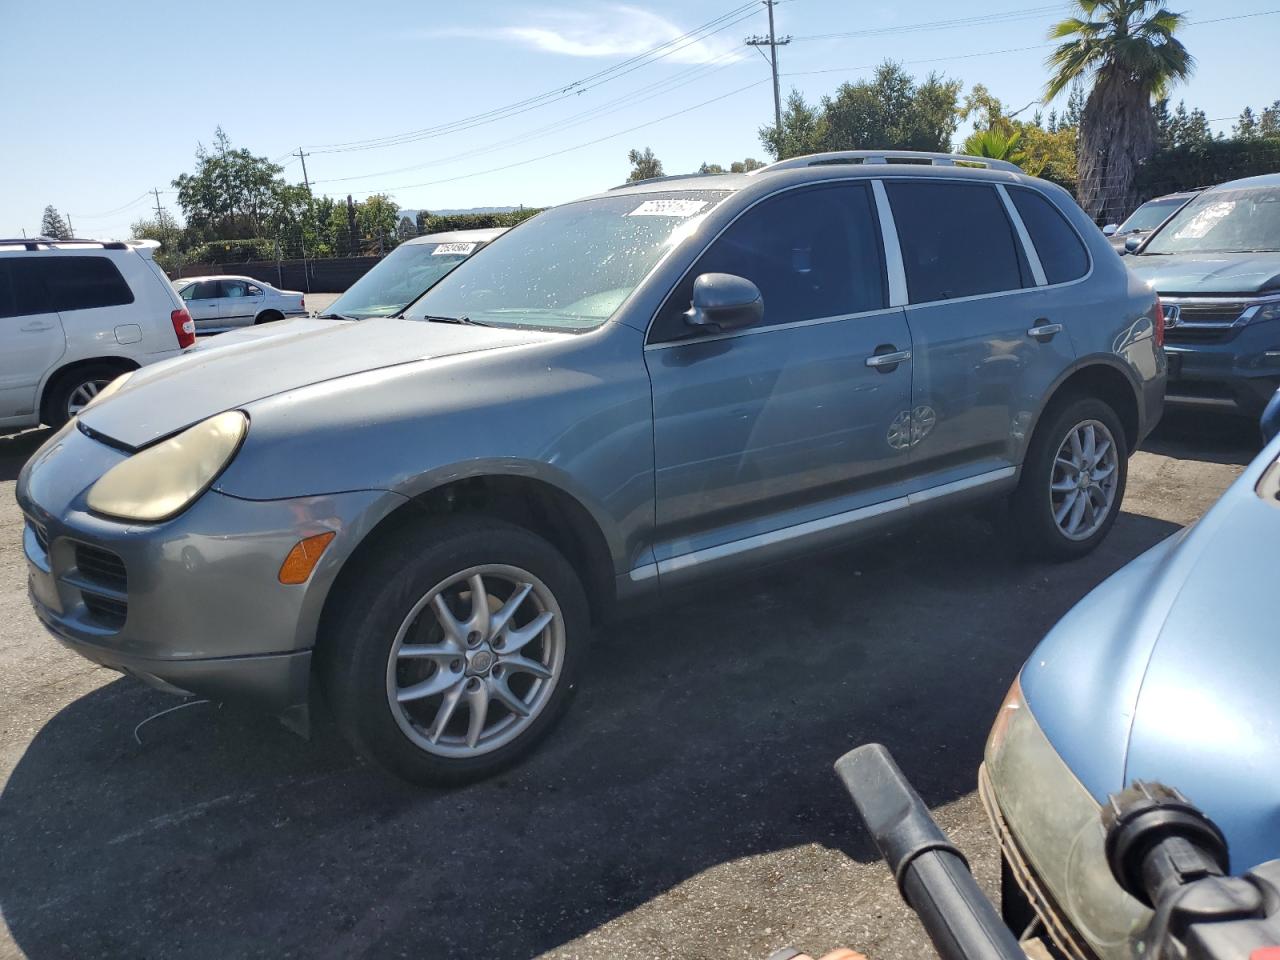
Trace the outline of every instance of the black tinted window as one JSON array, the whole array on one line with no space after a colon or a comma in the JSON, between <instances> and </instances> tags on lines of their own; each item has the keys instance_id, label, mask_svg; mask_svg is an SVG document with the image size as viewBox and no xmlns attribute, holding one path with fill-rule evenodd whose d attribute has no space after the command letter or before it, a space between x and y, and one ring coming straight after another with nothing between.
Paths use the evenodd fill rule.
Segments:
<instances>
[{"instance_id":1,"label":"black tinted window","mask_svg":"<svg viewBox=\"0 0 1280 960\"><path fill-rule=\"evenodd\" d=\"M886 181L886 189L890 199L900 243L910 300L915 304L1018 289L1031 283L1029 269L999 195L992 186L958 182Z\"/></svg>"},{"instance_id":2,"label":"black tinted window","mask_svg":"<svg viewBox=\"0 0 1280 960\"><path fill-rule=\"evenodd\" d=\"M196 300L215 299L221 297L219 281L214 280L212 281L202 281L193 285L193 289L190 289L187 295L188 299Z\"/></svg>"},{"instance_id":3,"label":"black tinted window","mask_svg":"<svg viewBox=\"0 0 1280 960\"><path fill-rule=\"evenodd\" d=\"M760 289L764 305L764 325L775 325L881 309L888 305L879 226L869 188L866 184L838 184L788 192L762 201L735 221L699 258L667 300L655 326L653 340L677 339L690 333L681 316L691 305L693 281L702 273L730 273L749 279Z\"/></svg>"},{"instance_id":4,"label":"black tinted window","mask_svg":"<svg viewBox=\"0 0 1280 960\"><path fill-rule=\"evenodd\" d=\"M1050 284L1066 282L1080 278L1088 272L1089 262L1087 251L1078 235L1054 204L1038 192L1025 189L1009 189L1010 195L1029 234Z\"/></svg>"},{"instance_id":5,"label":"black tinted window","mask_svg":"<svg viewBox=\"0 0 1280 960\"><path fill-rule=\"evenodd\" d=\"M134 299L132 292L114 264L107 257L89 256L44 256L31 259L31 264L44 281L52 303L51 309L62 311L122 305L132 303Z\"/></svg>"},{"instance_id":6,"label":"black tinted window","mask_svg":"<svg viewBox=\"0 0 1280 960\"><path fill-rule=\"evenodd\" d=\"M0 259L0 317L22 316L52 312L54 308L41 271L38 265L40 257L29 256L25 257L11 257Z\"/></svg>"}]
</instances>

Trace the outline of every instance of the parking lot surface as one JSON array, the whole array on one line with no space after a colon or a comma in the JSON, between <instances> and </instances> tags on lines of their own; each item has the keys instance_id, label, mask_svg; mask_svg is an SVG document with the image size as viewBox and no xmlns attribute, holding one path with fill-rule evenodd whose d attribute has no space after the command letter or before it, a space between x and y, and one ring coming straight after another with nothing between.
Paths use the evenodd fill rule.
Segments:
<instances>
[{"instance_id":1,"label":"parking lot surface","mask_svg":"<svg viewBox=\"0 0 1280 960\"><path fill-rule=\"evenodd\" d=\"M1249 423L1171 415L1131 465L1125 509L1101 550L1065 566L1028 563L1017 557L998 509L942 515L892 535L742 579L712 582L601 632L576 700L562 725L527 763L496 779L456 791L411 789L358 760L326 724L304 742L270 719L204 702L148 719L179 702L65 652L45 634L28 608L13 479L46 431L0 439L0 957L355 957L762 958L780 946L858 946L874 960L928 957L924 939L835 781L830 763L853 745L877 740L887 744L991 891L999 865L973 788L990 718L1023 659L1060 614L1122 564L1203 513L1257 451L1256 430Z\"/></svg>"}]
</instances>

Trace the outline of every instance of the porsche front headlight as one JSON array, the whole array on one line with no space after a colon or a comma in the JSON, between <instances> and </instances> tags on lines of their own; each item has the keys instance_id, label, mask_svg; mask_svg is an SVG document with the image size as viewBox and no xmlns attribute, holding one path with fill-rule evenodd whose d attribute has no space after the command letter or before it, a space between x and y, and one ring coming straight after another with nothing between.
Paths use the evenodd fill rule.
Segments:
<instances>
[{"instance_id":1,"label":"porsche front headlight","mask_svg":"<svg viewBox=\"0 0 1280 960\"><path fill-rule=\"evenodd\" d=\"M208 489L235 455L247 432L249 417L238 411L229 411L207 419L168 439L136 454L113 467L93 485L87 497L88 507L96 513L124 520L154 522L170 519L185 509Z\"/></svg>"},{"instance_id":2,"label":"porsche front headlight","mask_svg":"<svg viewBox=\"0 0 1280 960\"><path fill-rule=\"evenodd\" d=\"M985 764L997 805L1020 851L1072 925L1087 940L1100 957L1127 957L1152 917L1150 911L1123 892L1111 874L1104 851L1105 836L1099 804L1076 777L1046 737L1024 700L1019 681L1015 681L996 719L986 747Z\"/></svg>"}]
</instances>

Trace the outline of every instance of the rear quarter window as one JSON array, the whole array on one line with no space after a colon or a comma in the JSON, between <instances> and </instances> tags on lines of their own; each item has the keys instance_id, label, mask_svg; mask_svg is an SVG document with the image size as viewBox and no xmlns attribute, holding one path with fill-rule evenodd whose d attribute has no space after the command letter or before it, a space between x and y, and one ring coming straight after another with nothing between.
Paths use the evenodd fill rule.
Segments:
<instances>
[{"instance_id":1,"label":"rear quarter window","mask_svg":"<svg viewBox=\"0 0 1280 960\"><path fill-rule=\"evenodd\" d=\"M51 310L68 311L124 305L134 303L134 294L116 266L109 258L101 256L45 256L31 259L32 266L41 278L48 293Z\"/></svg>"},{"instance_id":2,"label":"rear quarter window","mask_svg":"<svg viewBox=\"0 0 1280 960\"><path fill-rule=\"evenodd\" d=\"M1053 284L1069 282L1083 277L1089 271L1089 255L1081 239L1057 207L1047 198L1035 191L1023 188L1007 188L1013 202L1028 232L1045 273L1048 283Z\"/></svg>"},{"instance_id":3,"label":"rear quarter window","mask_svg":"<svg viewBox=\"0 0 1280 960\"><path fill-rule=\"evenodd\" d=\"M889 197L900 243L910 302L923 303L1017 290L1033 284L1026 258L1000 196L991 185L953 181L885 180L885 188Z\"/></svg>"}]
</instances>

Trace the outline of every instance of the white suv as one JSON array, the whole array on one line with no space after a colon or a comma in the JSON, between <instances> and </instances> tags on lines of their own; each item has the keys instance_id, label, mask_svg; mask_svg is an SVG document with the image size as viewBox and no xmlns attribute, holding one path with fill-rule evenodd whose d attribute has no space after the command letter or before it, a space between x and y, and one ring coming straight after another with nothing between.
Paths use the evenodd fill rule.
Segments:
<instances>
[{"instance_id":1,"label":"white suv","mask_svg":"<svg viewBox=\"0 0 1280 960\"><path fill-rule=\"evenodd\" d=\"M57 427L76 414L99 390L122 373L177 355L194 343L194 325L184 305L153 258L156 243L35 239L0 240L0 429L14 429L45 423Z\"/></svg>"}]
</instances>

